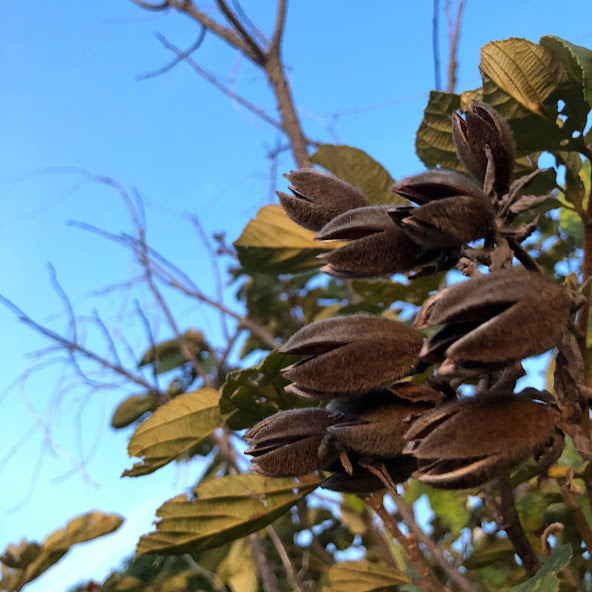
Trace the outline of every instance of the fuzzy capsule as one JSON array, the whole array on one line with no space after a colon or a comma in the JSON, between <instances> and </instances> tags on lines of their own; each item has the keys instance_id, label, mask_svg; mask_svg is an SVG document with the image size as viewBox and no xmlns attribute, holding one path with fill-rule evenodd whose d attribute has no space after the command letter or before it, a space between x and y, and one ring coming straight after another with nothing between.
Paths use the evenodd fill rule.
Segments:
<instances>
[{"instance_id":1,"label":"fuzzy capsule","mask_svg":"<svg viewBox=\"0 0 592 592\"><path fill-rule=\"evenodd\" d=\"M396 183L391 187L391 191L411 201L420 205L433 201L460 195L466 195L485 199L482 188L473 181L460 173L449 170L434 169L407 177Z\"/></svg>"},{"instance_id":2,"label":"fuzzy capsule","mask_svg":"<svg viewBox=\"0 0 592 592\"><path fill-rule=\"evenodd\" d=\"M417 208L394 208L388 211L392 218L409 236L415 243L427 249L434 249L457 248L466 243L486 237L494 230L496 215L494 208L483 196L457 195L451 197L447 197L429 202Z\"/></svg>"},{"instance_id":3,"label":"fuzzy capsule","mask_svg":"<svg viewBox=\"0 0 592 592\"><path fill-rule=\"evenodd\" d=\"M361 278L383 276L410 271L421 263L435 258L435 253L426 253L389 217L389 206L370 206L346 212L337 217L323 227L317 235L316 240L327 241L334 240L350 242L343 246L318 256L319 260L325 264L320 270L335 277L350 278Z\"/></svg>"},{"instance_id":4,"label":"fuzzy capsule","mask_svg":"<svg viewBox=\"0 0 592 592\"><path fill-rule=\"evenodd\" d=\"M363 495L369 494L381 491L386 488L380 479L369 471L355 464L351 475L342 470L335 473L323 481L321 487L334 491L344 493L351 493ZM391 481L396 484L405 482L417 468L417 463L416 459L408 455L400 455L384 461L385 468L390 477Z\"/></svg>"},{"instance_id":5,"label":"fuzzy capsule","mask_svg":"<svg viewBox=\"0 0 592 592\"><path fill-rule=\"evenodd\" d=\"M391 458L401 454L404 447L404 436L412 420L431 410L434 405L427 403L413 403L407 400L398 398L391 390L377 390L372 392L331 400L326 409L344 416L344 420L338 422L327 428L327 439L332 439L347 451L351 451L359 455L364 455L380 460ZM348 421L348 417L355 417L359 420L355 422Z\"/></svg>"},{"instance_id":6,"label":"fuzzy capsule","mask_svg":"<svg viewBox=\"0 0 592 592\"><path fill-rule=\"evenodd\" d=\"M329 174L312 168L302 168L284 175L291 184L289 188L293 195L277 191L280 203L290 218L303 227L317 232L331 220L344 212L369 205L366 198L359 190L348 183Z\"/></svg>"},{"instance_id":7,"label":"fuzzy capsule","mask_svg":"<svg viewBox=\"0 0 592 592\"><path fill-rule=\"evenodd\" d=\"M444 362L437 371L441 374L479 374L545 351L556 344L570 316L582 303L565 289L540 275L522 270L508 269L495 272L452 285L426 301L414 325L419 328L443 325L423 346L420 354L421 360L432 363Z\"/></svg>"},{"instance_id":8,"label":"fuzzy capsule","mask_svg":"<svg viewBox=\"0 0 592 592\"><path fill-rule=\"evenodd\" d=\"M563 435L557 427L561 420L560 412L546 401L545 395L531 388L521 393L503 392L482 393L473 397L451 402L421 416L410 428L405 437L408 443L403 452L413 455L418 461L419 469L413 476L422 482L432 486L447 489L461 489L483 484L496 476L500 471L511 469L533 455L537 457L544 454L549 463L557 458L563 447Z\"/></svg>"},{"instance_id":9,"label":"fuzzy capsule","mask_svg":"<svg viewBox=\"0 0 592 592\"><path fill-rule=\"evenodd\" d=\"M322 460L317 453L320 444L325 436L328 427L345 418L320 408L304 408L283 411L267 418L253 427L244 437L251 447L244 452L253 456L251 470L270 477L292 477L304 475L314 471L324 469L334 460L326 455Z\"/></svg>"},{"instance_id":10,"label":"fuzzy capsule","mask_svg":"<svg viewBox=\"0 0 592 592\"><path fill-rule=\"evenodd\" d=\"M294 384L288 386L286 390L298 395L309 398L335 397L341 395L358 393L393 384L410 373L417 362L422 340L418 332L403 323L383 317L367 315L354 315L326 319L309 324L293 335L279 350L284 353L309 356L305 359L283 369L281 374Z\"/></svg>"},{"instance_id":11,"label":"fuzzy capsule","mask_svg":"<svg viewBox=\"0 0 592 592\"><path fill-rule=\"evenodd\" d=\"M487 156L484 146L489 146L492 155L494 167L494 190L500 195L505 193L509 186L513 170L515 155L515 145L512 132L506 120L492 107L481 101L473 100L471 104L471 109L465 113L465 120L455 111L452 118L452 135L457 154L460 160L467 169L479 182L483 183L487 168Z\"/></svg>"}]
</instances>

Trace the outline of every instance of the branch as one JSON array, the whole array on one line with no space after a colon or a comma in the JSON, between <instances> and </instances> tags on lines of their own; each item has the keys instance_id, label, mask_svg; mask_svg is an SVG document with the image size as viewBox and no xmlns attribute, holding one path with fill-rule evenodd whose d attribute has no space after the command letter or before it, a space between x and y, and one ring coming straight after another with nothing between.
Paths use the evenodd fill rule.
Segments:
<instances>
[{"instance_id":1,"label":"branch","mask_svg":"<svg viewBox=\"0 0 592 592\"><path fill-rule=\"evenodd\" d=\"M465 0L459 0L457 8L457 13L455 21L453 23L450 13L450 0L447 0L445 7L448 22L449 44L448 78L447 83L447 92L452 93L454 92L456 85L456 73L458 64L456 59L457 55L458 43L460 35L463 9L464 11Z\"/></svg>"},{"instance_id":2,"label":"branch","mask_svg":"<svg viewBox=\"0 0 592 592\"><path fill-rule=\"evenodd\" d=\"M277 534L273 526L269 525L266 530L272 541L279 555L285 570L288 581L294 590L299 590L302 592L307 592L305 587L300 580L297 573L296 573L284 546L280 538Z\"/></svg>"},{"instance_id":3,"label":"branch","mask_svg":"<svg viewBox=\"0 0 592 592\"><path fill-rule=\"evenodd\" d=\"M435 82L435 89L440 92L441 88L441 83L439 45L439 0L434 0L433 5L432 34L432 42L433 58Z\"/></svg>"},{"instance_id":4,"label":"branch","mask_svg":"<svg viewBox=\"0 0 592 592\"><path fill-rule=\"evenodd\" d=\"M168 9L171 6L168 0L164 0L161 4L151 4L142 0L133 0L131 1L142 8L153 11L159 11Z\"/></svg>"},{"instance_id":5,"label":"branch","mask_svg":"<svg viewBox=\"0 0 592 592\"><path fill-rule=\"evenodd\" d=\"M217 78L202 68L191 58L187 56L178 48L171 43L161 34L157 32L156 37L163 45L167 49L175 53L180 60L184 59L190 67L224 94L244 107L262 119L267 123L280 130L285 131L281 122L274 119L268 115L261 109L257 107L220 82Z\"/></svg>"},{"instance_id":6,"label":"branch","mask_svg":"<svg viewBox=\"0 0 592 592\"><path fill-rule=\"evenodd\" d=\"M35 322L11 301L0 294L0 303L12 311L19 319L19 320L33 328L34 330L48 338L52 341L59 344L68 351L74 351L80 353L87 358L96 362L104 368L112 371L123 376L129 380L149 390L153 390L154 386L149 383L141 377L130 372L120 365L112 363L95 353L81 345L66 338Z\"/></svg>"},{"instance_id":7,"label":"branch","mask_svg":"<svg viewBox=\"0 0 592 592\"><path fill-rule=\"evenodd\" d=\"M172 69L176 65L187 58L199 48L205 39L207 29L202 25L200 33L197 39L185 52L181 52L173 61L158 69L137 76L137 80L145 80L165 73ZM158 39L160 34L155 34Z\"/></svg>"},{"instance_id":8,"label":"branch","mask_svg":"<svg viewBox=\"0 0 592 592\"><path fill-rule=\"evenodd\" d=\"M533 577L542 566L523 529L519 519L515 504L513 490L510 479L509 474L501 475L498 481L499 485L501 502L500 509L504 522L503 526L512 544L516 553L520 558L529 577Z\"/></svg>"},{"instance_id":9,"label":"branch","mask_svg":"<svg viewBox=\"0 0 592 592\"><path fill-rule=\"evenodd\" d=\"M285 23L287 4L287 0L278 0L278 4L275 27L270 46L269 53L280 55L282 37L285 27Z\"/></svg>"},{"instance_id":10,"label":"branch","mask_svg":"<svg viewBox=\"0 0 592 592\"><path fill-rule=\"evenodd\" d=\"M228 6L224 0L215 0L219 8L236 30L258 59L258 63L263 64L266 59L266 55L264 51L256 42L244 27L240 21Z\"/></svg>"}]
</instances>

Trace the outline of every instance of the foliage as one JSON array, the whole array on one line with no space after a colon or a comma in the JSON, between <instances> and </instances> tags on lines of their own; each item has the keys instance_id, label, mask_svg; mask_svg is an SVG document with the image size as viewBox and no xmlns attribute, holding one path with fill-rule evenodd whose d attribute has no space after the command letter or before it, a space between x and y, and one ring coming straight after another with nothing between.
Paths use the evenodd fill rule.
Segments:
<instances>
[{"instance_id":1,"label":"foliage","mask_svg":"<svg viewBox=\"0 0 592 592\"><path fill-rule=\"evenodd\" d=\"M386 212L417 244L417 265L405 277L365 279L363 274L328 279L320 274L317 255L345 244L315 240L315 233L298 225L276 204L259 209L234 244L235 262L230 274L247 315L237 320L237 333L247 332L240 359L213 345L194 327L146 350L138 363L156 375L178 372L167 391L155 385L122 401L111 422L118 429L143 419L129 438L129 457L142 459L122 476L141 478L176 460L205 457L205 472L191 493L170 498L157 511L155 529L140 538L133 562L104 581L101 590L229 590L257 592L264 577L260 554L284 589L361 592L434 590L448 582L451 589L515 592L573 590L589 585L592 545L592 481L587 369L592 353L586 342L588 302L581 310L576 341L561 336L578 306L589 297L591 246L583 237L592 232L589 203L591 150L586 143L586 122L592 103L592 51L548 35L537 44L521 39L496 40L481 49L482 87L459 94L432 91L416 136L416 152L428 169L472 170L458 143L472 116L485 123L507 120L516 145L505 149L517 158L508 187L496 194L492 186L501 167L494 154L476 188L495 204L497 220L489 234L448 244L454 217L441 222L417 196L423 185L413 178L394 188L392 173L360 149L320 144L309 161L362 190L373 210ZM346 336L338 324L357 312L389 318L375 357L383 366L386 347L404 347L411 360L402 381L376 384L364 403L352 402L360 388L332 393L288 383L289 368L326 364L322 371L356 375L355 360L344 369L330 361L361 342L358 359L374 356L364 332ZM254 427L253 469L261 471L256 458L284 448L297 457L301 437L283 424L271 436L259 437L272 415L307 406L327 407L331 418L317 453L326 460L325 471L286 478L246 473L241 430ZM4 551L1 586L16 592L62 558L72 545L112 532L122 523L118 516L95 513L74 520L40 544L25 541ZM451 269L478 276L487 267L498 271L514 258L531 271L541 269L543 277L514 294L507 280L484 289L481 284L463 296L454 286L433 296L455 277ZM548 393L513 394L522 358L556 347ZM505 399L460 399L435 408L426 391L451 400L462 382L470 391L502 383ZM403 406L405 429L386 455L365 456L374 438L382 439ZM421 549L406 507L416 504L428 507L429 528ZM424 333L404 343L399 326L432 296L415 323ZM397 479L387 461L414 454L420 468ZM318 493L329 474L339 475L354 488L339 493ZM383 231L361 213L363 225L352 230L351 240ZM542 151L554 155L556 168L534 175ZM499 439L485 442L473 433L477 419ZM503 316L509 307L540 311L531 325L525 313ZM506 495L510 469L518 492L516 503ZM450 353L463 339L474 339L457 359ZM481 341L474 336L484 313L488 333ZM166 563L168 555L190 557L185 563ZM512 325L512 348L500 327ZM341 550L360 560L335 561ZM172 567L168 572L152 570L159 560ZM507 352L524 344L524 352L512 358ZM364 454L353 443L355 434L364 441ZM410 381L424 394L415 401ZM378 388L382 403L369 405ZM469 148L475 152L478 141L468 135ZM459 123L458 109L471 113ZM383 503L384 483L392 497ZM534 416L538 422L531 430L526 423ZM369 507L383 520L378 526ZM440 364L438 374L428 368Z\"/></svg>"}]
</instances>

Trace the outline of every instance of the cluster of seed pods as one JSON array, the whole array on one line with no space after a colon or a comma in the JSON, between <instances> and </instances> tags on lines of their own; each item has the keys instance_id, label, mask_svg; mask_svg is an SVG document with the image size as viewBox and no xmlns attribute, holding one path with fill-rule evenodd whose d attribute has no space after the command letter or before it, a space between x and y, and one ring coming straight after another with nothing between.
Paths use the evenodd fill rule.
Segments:
<instances>
[{"instance_id":1,"label":"cluster of seed pods","mask_svg":"<svg viewBox=\"0 0 592 592\"><path fill-rule=\"evenodd\" d=\"M316 470L332 473L323 485L338 491L365 493L382 489L382 483L367 467L380 462L395 484L412 476L435 487L454 489L480 485L531 457L545 456L547 464L557 458L563 447L562 416L551 394L530 388L515 394L513 381L494 380L521 360L553 348L561 338L571 316L583 302L580 297L535 271L491 264L489 273L476 275L437 292L424 303L412 326L383 316L357 315L326 319L304 326L279 351L304 357L281 372L290 383L285 389L312 402L310 408L283 411L264 420L246 433L253 470L272 477L300 476ZM453 136L458 156L473 179L453 171L432 170L404 179L391 189L417 206L370 206L360 190L328 174L312 169L300 169L287 175L293 195L277 193L287 214L301 226L316 231L319 241L339 240L347 243L320 256L324 272L342 278L365 278L410 272L429 261L459 261L461 249L482 238L492 254L507 221L499 212L516 198L510 185L515 154L513 139L508 123L487 104L475 100L464 118L453 113ZM471 395L458 398L456 388L466 379L484 385ZM435 374L425 379L433 366Z\"/></svg>"}]
</instances>

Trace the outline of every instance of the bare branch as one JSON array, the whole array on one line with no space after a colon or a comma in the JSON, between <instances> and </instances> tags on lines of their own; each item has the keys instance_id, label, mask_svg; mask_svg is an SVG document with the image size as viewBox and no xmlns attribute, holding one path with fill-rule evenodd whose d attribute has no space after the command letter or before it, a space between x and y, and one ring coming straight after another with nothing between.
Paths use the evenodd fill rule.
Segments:
<instances>
[{"instance_id":1,"label":"bare branch","mask_svg":"<svg viewBox=\"0 0 592 592\"><path fill-rule=\"evenodd\" d=\"M450 4L450 0L446 0L445 8L448 24L449 50L449 55L447 79L447 92L453 93L456 86L456 74L458 65L457 60L458 43L460 36L462 16L466 0L458 0L456 19L453 20L450 12L451 8Z\"/></svg>"},{"instance_id":2,"label":"bare branch","mask_svg":"<svg viewBox=\"0 0 592 592\"><path fill-rule=\"evenodd\" d=\"M288 581L294 590L299 590L302 592L306 592L306 588L299 579L298 575L295 571L289 556L280 538L273 527L274 526L268 525L266 530L272 541L279 555L285 570Z\"/></svg>"},{"instance_id":3,"label":"bare branch","mask_svg":"<svg viewBox=\"0 0 592 592\"><path fill-rule=\"evenodd\" d=\"M252 35L260 41L263 46L268 46L268 41L262 32L258 28L250 19L242 7L238 0L231 0L233 6L235 10L240 17L249 27L252 31Z\"/></svg>"},{"instance_id":4,"label":"bare branch","mask_svg":"<svg viewBox=\"0 0 592 592\"><path fill-rule=\"evenodd\" d=\"M202 68L190 57L182 57L184 52L172 44L162 35L157 32L156 37L163 45L167 49L175 53L180 59L184 59L190 67L224 94L244 107L262 119L267 123L278 129L284 131L282 123L274 119L268 115L261 109L257 107L220 82L217 78Z\"/></svg>"},{"instance_id":5,"label":"bare branch","mask_svg":"<svg viewBox=\"0 0 592 592\"><path fill-rule=\"evenodd\" d=\"M78 352L87 358L96 362L104 368L110 370L147 389L152 390L154 387L140 376L134 374L129 371L120 365L110 362L97 354L78 343L72 341L37 323L7 298L0 294L0 303L10 310L24 323L28 325L38 332L61 346L68 351Z\"/></svg>"},{"instance_id":6,"label":"bare branch","mask_svg":"<svg viewBox=\"0 0 592 592\"><path fill-rule=\"evenodd\" d=\"M159 4L151 4L142 0L132 0L135 4L145 9L153 11L159 11L168 9L171 6L168 0L165 0Z\"/></svg>"},{"instance_id":7,"label":"bare branch","mask_svg":"<svg viewBox=\"0 0 592 592\"><path fill-rule=\"evenodd\" d=\"M265 51L258 45L226 3L224 0L215 0L219 8L236 30L245 42L251 49L258 58L258 63L264 64L266 57Z\"/></svg>"},{"instance_id":8,"label":"bare branch","mask_svg":"<svg viewBox=\"0 0 592 592\"><path fill-rule=\"evenodd\" d=\"M173 61L158 69L142 74L137 77L137 80L145 80L165 73L172 69L176 65L187 58L199 48L204 41L207 31L206 27L202 25L200 33L196 41L188 49L177 56ZM159 38L159 34L156 34L157 38Z\"/></svg>"},{"instance_id":9,"label":"bare branch","mask_svg":"<svg viewBox=\"0 0 592 592\"><path fill-rule=\"evenodd\" d=\"M274 53L279 56L281 48L281 43L285 27L285 23L287 4L287 0L278 0L278 4L275 27L270 46L269 53Z\"/></svg>"},{"instance_id":10,"label":"bare branch","mask_svg":"<svg viewBox=\"0 0 592 592\"><path fill-rule=\"evenodd\" d=\"M117 365L122 366L122 363L120 358L114 341L110 333L102 319L100 317L98 312L95 308L93 312L93 317L96 323L99 327L105 338L109 347L110 352L113 356L115 360Z\"/></svg>"}]
</instances>

